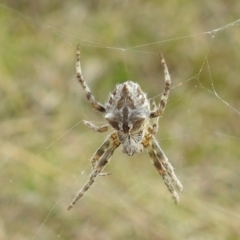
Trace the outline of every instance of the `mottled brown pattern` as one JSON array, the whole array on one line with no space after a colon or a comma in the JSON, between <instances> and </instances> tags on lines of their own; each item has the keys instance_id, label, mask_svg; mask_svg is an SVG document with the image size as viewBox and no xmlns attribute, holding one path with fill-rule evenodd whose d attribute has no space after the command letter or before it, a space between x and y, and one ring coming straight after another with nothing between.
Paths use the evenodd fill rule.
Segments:
<instances>
[{"instance_id":1,"label":"mottled brown pattern","mask_svg":"<svg viewBox=\"0 0 240 240\"><path fill-rule=\"evenodd\" d=\"M120 92L121 97L118 101L117 103L117 107L118 109L122 109L122 108L127 106L127 107L132 109L136 108L136 106L134 102L134 99L131 98L130 93L131 89L127 83L123 83L123 85L121 93Z\"/></svg>"},{"instance_id":2,"label":"mottled brown pattern","mask_svg":"<svg viewBox=\"0 0 240 240\"><path fill-rule=\"evenodd\" d=\"M81 198L94 182L97 176L104 176L107 174L102 172L102 171L109 161L115 149L120 145L122 145L122 152L131 156L140 152L144 149L146 149L152 161L154 166L162 178L175 203L178 203L179 197L174 187L181 191L183 188L175 174L172 166L156 140L155 135L158 129L158 120L160 115L164 112L170 90L171 81L165 61L161 54L161 62L163 67L165 80L165 88L158 107L153 100L152 106L154 110L150 110L150 104L145 93L142 90L138 84L131 81L125 82L116 86L105 106L97 102L83 79L81 72L79 45L77 51L77 61L76 63L77 77L89 101L96 110L105 113L105 118L114 130L97 150L91 159L92 171L88 180L83 187L78 193L68 208L70 210L79 199ZM90 122L84 121L85 125L98 132L104 132L108 130L108 126L101 126L99 127ZM150 119L152 118L152 124L150 124Z\"/></svg>"}]
</instances>

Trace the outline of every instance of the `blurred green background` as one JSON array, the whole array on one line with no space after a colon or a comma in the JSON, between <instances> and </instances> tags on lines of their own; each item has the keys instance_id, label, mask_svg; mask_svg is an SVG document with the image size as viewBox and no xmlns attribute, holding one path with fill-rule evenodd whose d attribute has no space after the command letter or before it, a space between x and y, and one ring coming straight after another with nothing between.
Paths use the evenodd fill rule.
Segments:
<instances>
[{"instance_id":1,"label":"blurred green background","mask_svg":"<svg viewBox=\"0 0 240 240\"><path fill-rule=\"evenodd\" d=\"M239 18L240 1L123 1L10 1L0 3L0 191L0 239L33 239L169 239L240 239L240 164L240 81L240 39ZM184 192L180 193L180 204L175 206L161 178L152 165L146 152L130 157L122 153L121 148L117 149L105 171L113 173L106 178L98 178L96 183L71 211L67 211L68 205L87 179L90 172L89 159L108 134L94 132L82 125L83 118L99 125L105 123L103 116L93 111L75 77L75 54L77 42L81 44L81 57L83 74L96 98L104 103L117 83L130 79L139 83L149 97L158 101L164 86L163 76L158 53L163 52L171 74L173 85L166 111L160 121L160 128L157 136L160 144L168 157L184 187Z\"/></svg>"}]
</instances>

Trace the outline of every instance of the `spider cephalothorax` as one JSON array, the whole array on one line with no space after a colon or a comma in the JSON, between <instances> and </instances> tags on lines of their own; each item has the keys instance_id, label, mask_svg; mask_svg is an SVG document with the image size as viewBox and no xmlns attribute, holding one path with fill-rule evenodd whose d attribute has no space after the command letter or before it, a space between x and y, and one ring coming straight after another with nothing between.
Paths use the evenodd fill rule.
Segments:
<instances>
[{"instance_id":1,"label":"spider cephalothorax","mask_svg":"<svg viewBox=\"0 0 240 240\"><path fill-rule=\"evenodd\" d=\"M183 188L175 174L172 166L156 140L155 135L158 129L158 120L160 115L164 112L170 90L171 81L165 60L161 54L161 62L163 67L165 79L165 88L158 107L153 101L153 110L150 109L150 103L145 93L143 92L138 84L131 81L127 81L121 84L117 85L114 91L110 95L107 103L103 105L96 101L85 81L83 79L80 63L80 53L79 46L78 44L77 53L77 59L76 66L77 78L81 85L87 97L93 108L105 114L105 118L109 124L99 127L88 121L84 121L85 125L98 132L106 132L110 125L114 130L97 150L91 159L92 171L87 182L84 186L78 193L67 209L71 209L75 203L79 200L94 182L97 176L102 174L101 172L109 161L115 149L122 144L123 152L131 156L142 151L145 148L158 172L162 177L175 202L178 203L179 197L174 188L174 184L181 192ZM153 119L152 125L148 120Z\"/></svg>"}]
</instances>

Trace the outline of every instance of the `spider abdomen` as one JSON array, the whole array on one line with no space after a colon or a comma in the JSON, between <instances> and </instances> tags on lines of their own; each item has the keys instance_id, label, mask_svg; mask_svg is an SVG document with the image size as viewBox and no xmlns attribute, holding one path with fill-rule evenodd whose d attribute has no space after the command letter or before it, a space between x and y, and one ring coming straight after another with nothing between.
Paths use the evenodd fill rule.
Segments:
<instances>
[{"instance_id":1,"label":"spider abdomen","mask_svg":"<svg viewBox=\"0 0 240 240\"><path fill-rule=\"evenodd\" d=\"M135 109L141 106L141 107L145 108L149 111L150 109L149 102L146 95L142 90L138 84L131 81L127 81L125 82L117 85L113 92L111 93L108 101L106 105L106 110L107 112L113 110L114 108L121 109L126 106L131 109Z\"/></svg>"},{"instance_id":2,"label":"spider abdomen","mask_svg":"<svg viewBox=\"0 0 240 240\"><path fill-rule=\"evenodd\" d=\"M134 131L134 132L138 130L144 122L144 120L149 119L150 109L150 105L146 95L141 89L139 85L131 81L128 81L121 84L117 85L114 91L110 95L109 99L106 104L106 113L105 118L109 121L110 125L117 130L123 131L124 133L128 133Z\"/></svg>"}]
</instances>

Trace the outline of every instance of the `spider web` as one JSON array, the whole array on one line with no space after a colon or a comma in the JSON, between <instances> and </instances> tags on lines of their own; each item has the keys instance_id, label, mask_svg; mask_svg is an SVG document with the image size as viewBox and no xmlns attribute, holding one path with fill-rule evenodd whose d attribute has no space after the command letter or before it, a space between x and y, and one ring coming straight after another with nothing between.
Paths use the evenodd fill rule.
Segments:
<instances>
[{"instance_id":1,"label":"spider web","mask_svg":"<svg viewBox=\"0 0 240 240\"><path fill-rule=\"evenodd\" d=\"M239 125L240 110L239 77L239 27L240 19L237 13L239 3L232 3L232 12L228 12L229 7L221 3L210 3L199 6L187 0L183 6L178 3L148 3L127 2L107 4L103 1L97 4L73 2L60 5L54 1L50 4L44 2L26 4L10 2L0 4L1 20L1 94L2 98L1 115L1 191L0 239L183 239L237 239L239 235L239 157L240 130ZM149 98L159 101L164 86L163 75L158 55L160 51L164 54L173 82L167 108L159 124L158 140L173 166L185 189L180 195L180 204L175 206L161 179L152 166L146 153L129 157L117 149L106 171L113 174L104 178L98 178L96 183L83 198L71 211L67 211L68 205L87 179L90 172L89 159L108 134L95 133L83 126L82 122L85 118L99 125L105 123L102 116L92 110L75 78L75 54L77 42L81 45L82 68L85 79L91 87L93 94L99 101L104 102L117 83L130 79L139 83L143 90L148 93ZM173 20L172 12L176 12Z\"/></svg>"}]
</instances>

